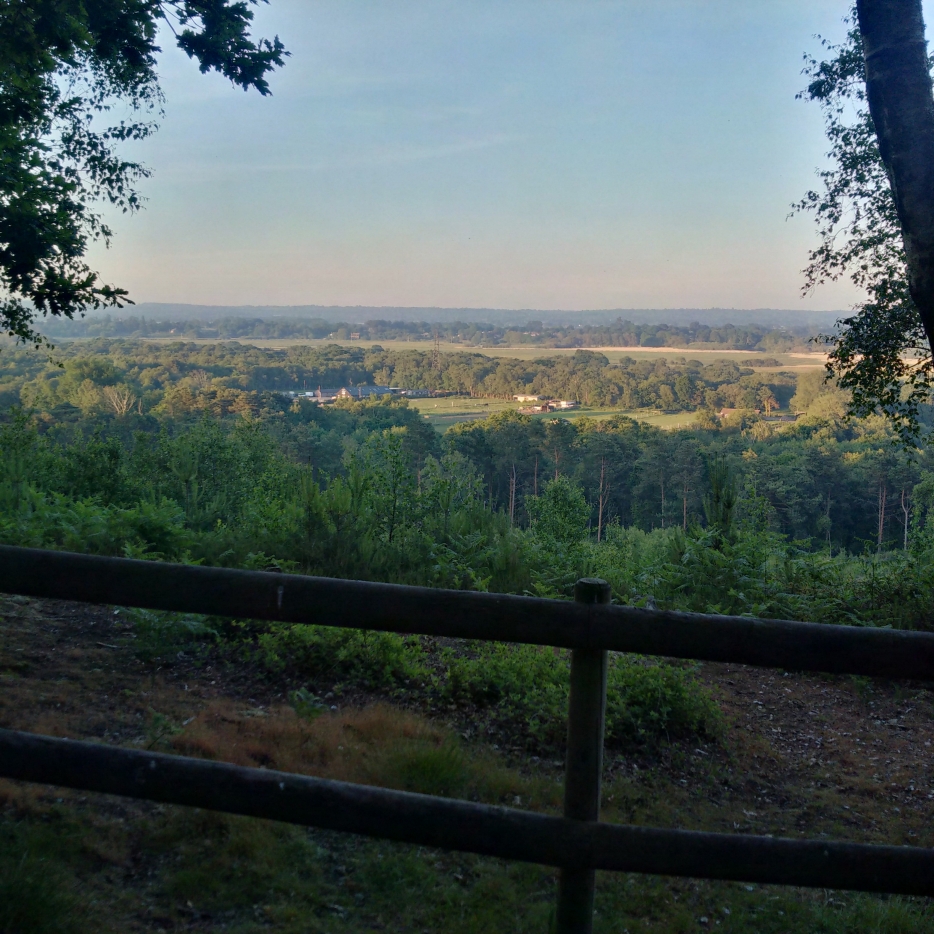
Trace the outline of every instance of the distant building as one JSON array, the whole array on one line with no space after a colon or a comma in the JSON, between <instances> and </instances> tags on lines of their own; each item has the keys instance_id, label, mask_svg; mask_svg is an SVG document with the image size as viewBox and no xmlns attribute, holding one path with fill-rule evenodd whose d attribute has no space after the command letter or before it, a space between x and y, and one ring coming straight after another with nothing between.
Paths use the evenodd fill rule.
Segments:
<instances>
[{"instance_id":1,"label":"distant building","mask_svg":"<svg viewBox=\"0 0 934 934\"><path fill-rule=\"evenodd\" d=\"M303 398L321 403L333 402L339 399L361 399L373 396L396 395L409 398L422 398L440 394L426 389L410 389L395 387L361 385L337 388L319 388L314 391L286 391L281 394L291 398Z\"/></svg>"},{"instance_id":2,"label":"distant building","mask_svg":"<svg viewBox=\"0 0 934 934\"><path fill-rule=\"evenodd\" d=\"M552 412L560 410L566 410L578 407L580 403L568 400L546 400L537 405L522 407L517 410L522 414L536 414ZM540 397L528 396L516 396L517 401L538 401Z\"/></svg>"},{"instance_id":3,"label":"distant building","mask_svg":"<svg viewBox=\"0 0 934 934\"><path fill-rule=\"evenodd\" d=\"M540 401L541 396L537 395L518 394L513 397L515 401L520 402L536 402Z\"/></svg>"},{"instance_id":4,"label":"distant building","mask_svg":"<svg viewBox=\"0 0 934 934\"><path fill-rule=\"evenodd\" d=\"M362 386L343 387L337 392L336 397L342 399L346 398L361 399L374 395L379 396L393 394L395 391L385 386L374 386L360 385Z\"/></svg>"}]
</instances>

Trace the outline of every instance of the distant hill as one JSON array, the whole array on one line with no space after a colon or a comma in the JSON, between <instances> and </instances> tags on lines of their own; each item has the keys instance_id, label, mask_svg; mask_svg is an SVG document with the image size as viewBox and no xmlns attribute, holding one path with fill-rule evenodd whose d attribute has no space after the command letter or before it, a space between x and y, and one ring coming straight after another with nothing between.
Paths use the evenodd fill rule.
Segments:
<instances>
[{"instance_id":1,"label":"distant hill","mask_svg":"<svg viewBox=\"0 0 934 934\"><path fill-rule=\"evenodd\" d=\"M314 318L328 321L353 323L373 320L488 323L501 326L525 324L531 321L563 326L608 324L620 318L637 323L684 325L696 322L710 326L755 324L771 327L784 327L796 329L830 329L847 311L809 311L782 309L737 309L713 308L569 310L553 311L530 309L515 310L479 308L401 307L390 306L258 305L230 306L143 302L120 310L89 312L87 318L94 318L105 314L191 321L212 320L226 317L249 318Z\"/></svg>"}]
</instances>

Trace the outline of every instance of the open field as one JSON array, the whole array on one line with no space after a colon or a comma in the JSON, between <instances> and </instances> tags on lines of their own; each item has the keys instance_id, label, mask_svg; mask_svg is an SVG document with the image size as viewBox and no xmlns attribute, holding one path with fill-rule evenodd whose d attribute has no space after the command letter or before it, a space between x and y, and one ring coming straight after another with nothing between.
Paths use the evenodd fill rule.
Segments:
<instances>
[{"instance_id":1,"label":"open field","mask_svg":"<svg viewBox=\"0 0 934 934\"><path fill-rule=\"evenodd\" d=\"M747 366L753 361L765 359L778 360L781 369L815 368L823 365L826 360L826 353L768 353L761 351L722 350L679 348L628 348L610 347L588 348L554 348L527 345L486 347L455 343L443 342L438 346L442 353L477 353L492 357L509 357L526 360L575 354L579 349L602 353L613 363L625 357L636 359L694 359L706 364L719 360L731 360ZM396 351L414 350L432 352L434 344L429 341L362 341L238 338L229 342L269 349L280 349L302 346L320 347L335 344L368 348L375 344ZM188 339L181 337L163 338L142 338L157 343L185 342L207 344L223 342L215 338Z\"/></svg>"},{"instance_id":2,"label":"open field","mask_svg":"<svg viewBox=\"0 0 934 934\"><path fill-rule=\"evenodd\" d=\"M486 418L495 413L520 408L517 402L463 397L433 399L410 399L409 404L423 415L433 427L442 432L456 423ZM611 408L592 408L583 406L574 410L538 414L532 417L539 419L562 418L572 420L585 416L603 420L619 415L625 415L640 421L666 428L686 427L694 421L695 413L686 412L671 414L646 409L637 411Z\"/></svg>"}]
</instances>

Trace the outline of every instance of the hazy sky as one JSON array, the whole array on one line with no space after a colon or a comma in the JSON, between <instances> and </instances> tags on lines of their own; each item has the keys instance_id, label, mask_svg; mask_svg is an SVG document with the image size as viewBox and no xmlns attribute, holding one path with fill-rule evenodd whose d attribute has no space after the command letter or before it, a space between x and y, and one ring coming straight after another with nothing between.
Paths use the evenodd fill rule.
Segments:
<instances>
[{"instance_id":1,"label":"hazy sky","mask_svg":"<svg viewBox=\"0 0 934 934\"><path fill-rule=\"evenodd\" d=\"M167 101L165 118L157 137L131 150L155 171L142 188L149 200L142 214L114 218L115 244L92 257L107 279L129 288L135 300L219 304L342 304L479 306L512 308L727 307L846 308L857 296L846 285L826 287L802 301L800 271L816 235L809 216L787 218L790 204L814 184L826 147L818 108L794 98L803 85L802 53L820 51L814 33L842 39L848 0L531 0L273 0L257 10L256 34L278 33L293 56L271 79L272 98L237 91L218 76L205 76L167 40L161 65Z\"/></svg>"}]
</instances>

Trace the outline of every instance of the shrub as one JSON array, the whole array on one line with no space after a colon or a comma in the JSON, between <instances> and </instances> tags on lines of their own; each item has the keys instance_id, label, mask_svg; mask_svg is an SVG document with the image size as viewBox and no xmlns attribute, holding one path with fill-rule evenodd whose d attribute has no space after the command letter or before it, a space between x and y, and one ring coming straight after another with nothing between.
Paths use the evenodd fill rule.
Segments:
<instances>
[{"instance_id":1,"label":"shrub","mask_svg":"<svg viewBox=\"0 0 934 934\"><path fill-rule=\"evenodd\" d=\"M301 624L277 624L268 632L261 634L258 639L259 661L273 672L288 669L310 677L335 681L352 680L370 687L390 687L431 677L424 663L424 654L417 638L388 633Z\"/></svg>"},{"instance_id":2,"label":"shrub","mask_svg":"<svg viewBox=\"0 0 934 934\"><path fill-rule=\"evenodd\" d=\"M149 662L193 647L216 639L218 635L215 629L209 626L203 617L197 615L136 609L128 609L127 618L133 624L135 638L134 649L135 653L141 660Z\"/></svg>"},{"instance_id":3,"label":"shrub","mask_svg":"<svg viewBox=\"0 0 934 934\"><path fill-rule=\"evenodd\" d=\"M625 739L652 740L662 736L698 734L715 735L720 731L722 716L711 695L696 679L691 671L683 668L633 655L614 655L611 659L608 678L606 735L608 741Z\"/></svg>"},{"instance_id":4,"label":"shrub","mask_svg":"<svg viewBox=\"0 0 934 934\"><path fill-rule=\"evenodd\" d=\"M463 657L448 651L445 657L447 677L442 690L449 699L465 699L490 710L495 720L519 722L537 741L556 745L564 741L567 718L569 682L569 657L537 646L490 644L480 646L474 654ZM715 703L689 670L641 657L612 654L609 662L606 734L607 742L652 742L664 737L697 733L716 734L721 718Z\"/></svg>"},{"instance_id":5,"label":"shrub","mask_svg":"<svg viewBox=\"0 0 934 934\"><path fill-rule=\"evenodd\" d=\"M181 560L185 555L192 538L183 525L184 518L179 508L168 501L157 503L142 501L132 507L104 506L92 500L71 501L59 494L50 494L46 497L27 489L15 510L0 516L0 542L112 556L121 555Z\"/></svg>"}]
</instances>

